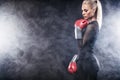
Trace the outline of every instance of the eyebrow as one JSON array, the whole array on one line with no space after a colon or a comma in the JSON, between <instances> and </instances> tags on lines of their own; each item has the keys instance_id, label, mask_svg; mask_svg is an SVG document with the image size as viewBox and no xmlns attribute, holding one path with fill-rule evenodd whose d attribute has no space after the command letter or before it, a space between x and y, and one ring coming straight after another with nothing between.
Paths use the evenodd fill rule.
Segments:
<instances>
[{"instance_id":1,"label":"eyebrow","mask_svg":"<svg viewBox=\"0 0 120 80\"><path fill-rule=\"evenodd\" d=\"M88 11L88 9L82 9L82 11Z\"/></svg>"}]
</instances>

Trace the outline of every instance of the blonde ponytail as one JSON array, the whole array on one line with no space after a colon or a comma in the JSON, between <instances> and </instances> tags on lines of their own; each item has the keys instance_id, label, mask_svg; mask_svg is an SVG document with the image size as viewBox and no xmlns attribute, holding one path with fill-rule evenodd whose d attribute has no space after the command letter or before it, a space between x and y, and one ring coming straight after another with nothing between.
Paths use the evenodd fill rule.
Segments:
<instances>
[{"instance_id":1,"label":"blonde ponytail","mask_svg":"<svg viewBox=\"0 0 120 80\"><path fill-rule=\"evenodd\" d=\"M90 4L92 7L97 9L97 12L95 14L99 27L99 31L101 29L102 25L102 6L100 1L98 0L84 0L83 3L84 4Z\"/></svg>"},{"instance_id":2,"label":"blonde ponytail","mask_svg":"<svg viewBox=\"0 0 120 80\"><path fill-rule=\"evenodd\" d=\"M97 1L97 19L99 26L99 31L101 29L102 25L102 6L100 1L98 0Z\"/></svg>"}]
</instances>

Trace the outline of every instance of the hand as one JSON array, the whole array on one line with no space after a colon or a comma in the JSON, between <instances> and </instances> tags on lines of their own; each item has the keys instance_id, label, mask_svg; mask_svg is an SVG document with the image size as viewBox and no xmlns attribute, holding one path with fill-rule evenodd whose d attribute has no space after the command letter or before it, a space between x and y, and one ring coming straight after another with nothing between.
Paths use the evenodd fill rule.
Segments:
<instances>
[{"instance_id":1,"label":"hand","mask_svg":"<svg viewBox=\"0 0 120 80\"><path fill-rule=\"evenodd\" d=\"M77 63L76 63L78 59L78 55L76 54L75 54L72 59L70 63L69 64L68 68L68 72L73 74L74 73L77 71Z\"/></svg>"},{"instance_id":2,"label":"hand","mask_svg":"<svg viewBox=\"0 0 120 80\"><path fill-rule=\"evenodd\" d=\"M77 71L77 66L76 62L70 62L68 68L68 72L73 74L74 73Z\"/></svg>"},{"instance_id":3,"label":"hand","mask_svg":"<svg viewBox=\"0 0 120 80\"><path fill-rule=\"evenodd\" d=\"M87 27L88 21L84 19L78 19L80 20L76 20L75 23L75 27L79 28L81 30L86 27Z\"/></svg>"}]
</instances>

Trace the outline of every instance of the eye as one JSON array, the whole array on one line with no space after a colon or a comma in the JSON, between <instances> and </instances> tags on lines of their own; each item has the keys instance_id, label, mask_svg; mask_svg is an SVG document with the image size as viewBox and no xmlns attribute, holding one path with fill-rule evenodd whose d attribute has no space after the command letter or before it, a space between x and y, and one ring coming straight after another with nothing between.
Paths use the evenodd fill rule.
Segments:
<instances>
[{"instance_id":1,"label":"eye","mask_svg":"<svg viewBox=\"0 0 120 80\"><path fill-rule=\"evenodd\" d=\"M85 9L84 8L84 12L87 12L89 10Z\"/></svg>"}]
</instances>

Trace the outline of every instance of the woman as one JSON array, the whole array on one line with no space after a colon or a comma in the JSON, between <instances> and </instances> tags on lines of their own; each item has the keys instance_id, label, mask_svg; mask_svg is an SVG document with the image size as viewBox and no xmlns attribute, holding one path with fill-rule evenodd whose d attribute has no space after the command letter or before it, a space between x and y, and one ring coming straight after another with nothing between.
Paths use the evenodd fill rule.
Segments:
<instances>
[{"instance_id":1,"label":"woman","mask_svg":"<svg viewBox=\"0 0 120 80\"><path fill-rule=\"evenodd\" d=\"M75 72L76 72L76 75L79 77L79 80L97 80L97 73L99 69L99 67L97 63L96 57L93 54L93 50L94 44L96 40L97 36L98 33L100 28L101 28L102 16L102 10L101 5L99 0L84 0L82 4L82 14L84 19L80 19L75 22L75 39L77 39L78 43L79 52L78 53L78 57L79 57L77 62L77 66L78 68L77 72L76 71L76 64L72 64L72 68L70 64L69 65L69 71ZM75 62L75 59L74 60Z\"/></svg>"},{"instance_id":2,"label":"woman","mask_svg":"<svg viewBox=\"0 0 120 80\"><path fill-rule=\"evenodd\" d=\"M87 24L88 23L86 27L82 29L81 30L82 38L75 38L78 40L79 48L80 52L79 50L79 59L78 63L79 67L80 70L78 71L81 79L79 80L97 80L97 73L99 69L97 62L94 56L93 55L93 49L95 41L97 37L98 32L101 27L102 13L101 14L102 10L100 4L101 3L97 0L84 0L82 4L82 14L84 19L87 20Z\"/></svg>"}]
</instances>

